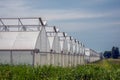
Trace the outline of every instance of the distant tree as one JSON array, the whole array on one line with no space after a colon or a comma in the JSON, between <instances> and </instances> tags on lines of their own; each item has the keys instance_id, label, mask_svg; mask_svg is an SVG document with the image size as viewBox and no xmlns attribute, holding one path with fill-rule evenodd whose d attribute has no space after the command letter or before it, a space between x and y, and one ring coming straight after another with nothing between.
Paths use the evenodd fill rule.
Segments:
<instances>
[{"instance_id":1,"label":"distant tree","mask_svg":"<svg viewBox=\"0 0 120 80\"><path fill-rule=\"evenodd\" d=\"M111 51L105 51L103 55L105 58L111 58Z\"/></svg>"},{"instance_id":2,"label":"distant tree","mask_svg":"<svg viewBox=\"0 0 120 80\"><path fill-rule=\"evenodd\" d=\"M116 47L116 51L118 58L120 54L119 49L120 48Z\"/></svg>"},{"instance_id":3,"label":"distant tree","mask_svg":"<svg viewBox=\"0 0 120 80\"><path fill-rule=\"evenodd\" d=\"M111 55L113 59L115 56L115 47L113 46L111 51Z\"/></svg>"},{"instance_id":4,"label":"distant tree","mask_svg":"<svg viewBox=\"0 0 120 80\"><path fill-rule=\"evenodd\" d=\"M110 54L112 54L112 58L116 59L119 58L119 48L118 47L114 47L113 45L112 49L112 53Z\"/></svg>"}]
</instances>

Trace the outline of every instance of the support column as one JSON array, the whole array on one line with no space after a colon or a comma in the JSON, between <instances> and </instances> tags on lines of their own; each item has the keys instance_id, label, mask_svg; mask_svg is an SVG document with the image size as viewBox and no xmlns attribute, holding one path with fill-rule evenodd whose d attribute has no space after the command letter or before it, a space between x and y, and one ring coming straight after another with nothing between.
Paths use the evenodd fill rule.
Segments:
<instances>
[{"instance_id":1,"label":"support column","mask_svg":"<svg viewBox=\"0 0 120 80\"><path fill-rule=\"evenodd\" d=\"M13 65L13 60L12 49L10 52L10 64Z\"/></svg>"},{"instance_id":2,"label":"support column","mask_svg":"<svg viewBox=\"0 0 120 80\"><path fill-rule=\"evenodd\" d=\"M36 65L35 64L35 56L34 51L31 51L32 56L33 54L33 59L32 66Z\"/></svg>"}]
</instances>

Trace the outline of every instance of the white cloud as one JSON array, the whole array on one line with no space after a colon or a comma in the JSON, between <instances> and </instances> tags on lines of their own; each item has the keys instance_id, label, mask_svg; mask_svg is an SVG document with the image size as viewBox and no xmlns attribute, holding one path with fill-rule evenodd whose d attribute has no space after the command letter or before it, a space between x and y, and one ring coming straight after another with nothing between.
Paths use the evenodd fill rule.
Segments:
<instances>
[{"instance_id":1,"label":"white cloud","mask_svg":"<svg viewBox=\"0 0 120 80\"><path fill-rule=\"evenodd\" d=\"M70 22L72 23L68 22L63 23L65 22L63 22L59 25L61 26L57 26L61 29L59 30L70 32L77 32L81 33L84 32L97 30L108 29L111 27L115 28L113 27L119 27L120 23L120 21L115 22L117 21L115 21L111 22L113 21L110 22L106 22L98 23L100 22L96 23L92 22L93 23L79 22L80 23L76 22Z\"/></svg>"},{"instance_id":2,"label":"white cloud","mask_svg":"<svg viewBox=\"0 0 120 80\"><path fill-rule=\"evenodd\" d=\"M103 17L110 16L114 15L113 11L112 13L108 12L103 13L93 12L83 11L83 10L81 11L77 10L79 11L75 10L66 10L52 9L54 10L46 9L34 9L29 5L25 4L27 3L26 0L3 0L1 1L0 2L0 7L1 5L0 9L1 13L0 14L1 17L42 17L47 19L48 20L68 20L73 19L71 20L76 19L81 19L94 18L98 18ZM100 0L96 0L98 1Z\"/></svg>"},{"instance_id":3,"label":"white cloud","mask_svg":"<svg viewBox=\"0 0 120 80\"><path fill-rule=\"evenodd\" d=\"M71 10L49 9L33 9L29 4L28 6L26 0L1 0L0 3L0 17L40 17L44 18L49 21L64 20L68 20L83 19L99 18L106 17L117 16L119 15L114 15L117 13L115 12L120 13L119 11L112 11L107 12L107 11L103 13L97 12L91 12L83 10L79 11L80 10ZM90 29L95 28L99 25L100 26L104 26L114 24L120 24L119 22L104 23L100 24L102 23L89 23L81 22L83 23L73 22L71 22L66 23L59 23L63 25L60 26L63 26L62 29L64 26L64 30L69 31L67 30L71 31L86 30ZM97 2L101 0L95 0Z\"/></svg>"}]
</instances>

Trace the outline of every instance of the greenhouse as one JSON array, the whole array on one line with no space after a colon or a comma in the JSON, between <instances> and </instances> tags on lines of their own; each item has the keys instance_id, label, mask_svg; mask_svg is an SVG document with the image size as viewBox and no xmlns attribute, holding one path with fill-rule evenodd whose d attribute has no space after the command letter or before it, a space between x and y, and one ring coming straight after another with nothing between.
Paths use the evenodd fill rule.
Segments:
<instances>
[{"instance_id":1,"label":"greenhouse","mask_svg":"<svg viewBox=\"0 0 120 80\"><path fill-rule=\"evenodd\" d=\"M60 60L62 66L68 66L68 43L66 38L67 34L68 33L63 32L59 32L58 35L60 39L61 53L60 55L59 55L61 59Z\"/></svg>"},{"instance_id":2,"label":"greenhouse","mask_svg":"<svg viewBox=\"0 0 120 80\"><path fill-rule=\"evenodd\" d=\"M25 64L36 65L40 63L40 58L38 53L40 52L41 48L41 46L39 45L41 42L40 38L42 38L41 33L45 31L44 30L42 27L44 25L41 19L42 18L35 18L36 21L36 19L38 20L40 25L36 27L35 28L37 29L32 29L35 31L31 31L30 27L31 28L36 25L32 25L34 24L28 26L27 22L23 22L29 20L29 18L0 18L1 25L0 26L0 63L9 64ZM40 30L41 27L41 32ZM34 22L33 20L32 22ZM27 24L24 24L25 23Z\"/></svg>"},{"instance_id":3,"label":"greenhouse","mask_svg":"<svg viewBox=\"0 0 120 80\"><path fill-rule=\"evenodd\" d=\"M51 63L52 64L53 64L57 66L57 65L61 65L60 62L60 56L59 56L61 52L60 48L61 49L59 38L58 35L59 30L55 27L46 27L46 30L49 41L50 45L51 55L51 61L50 59Z\"/></svg>"},{"instance_id":4,"label":"greenhouse","mask_svg":"<svg viewBox=\"0 0 120 80\"><path fill-rule=\"evenodd\" d=\"M41 65L40 66L46 65L61 66L75 66L79 64L81 65L85 64L86 57L85 52L85 48L84 44L80 42L72 37L68 35L64 32L60 32L59 29L54 26L48 26L48 25L45 20L43 20L40 18L35 17L33 18L0 18L0 63L3 64L15 64L13 65L23 64L35 66ZM96 52L90 48L89 53L90 51L89 62L93 62L98 60L100 59L100 55Z\"/></svg>"},{"instance_id":5,"label":"greenhouse","mask_svg":"<svg viewBox=\"0 0 120 80\"><path fill-rule=\"evenodd\" d=\"M88 62L92 62L100 60L100 55L95 51L89 48L85 48L85 61Z\"/></svg>"}]
</instances>

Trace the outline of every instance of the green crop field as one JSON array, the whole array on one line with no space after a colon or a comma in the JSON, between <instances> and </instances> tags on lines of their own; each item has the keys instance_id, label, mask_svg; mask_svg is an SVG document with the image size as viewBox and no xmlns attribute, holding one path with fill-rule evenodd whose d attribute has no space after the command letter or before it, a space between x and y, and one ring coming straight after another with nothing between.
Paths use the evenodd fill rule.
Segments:
<instances>
[{"instance_id":1,"label":"green crop field","mask_svg":"<svg viewBox=\"0 0 120 80\"><path fill-rule=\"evenodd\" d=\"M40 66L38 67L34 67L27 65L19 65L15 66L11 65L2 65L1 63L0 68L0 80L120 80L120 60L116 60L110 59L108 60L104 60L94 63L93 63L86 65L79 66L79 65L75 67L67 67L63 68L63 67L45 66L41 67Z\"/></svg>"}]
</instances>

